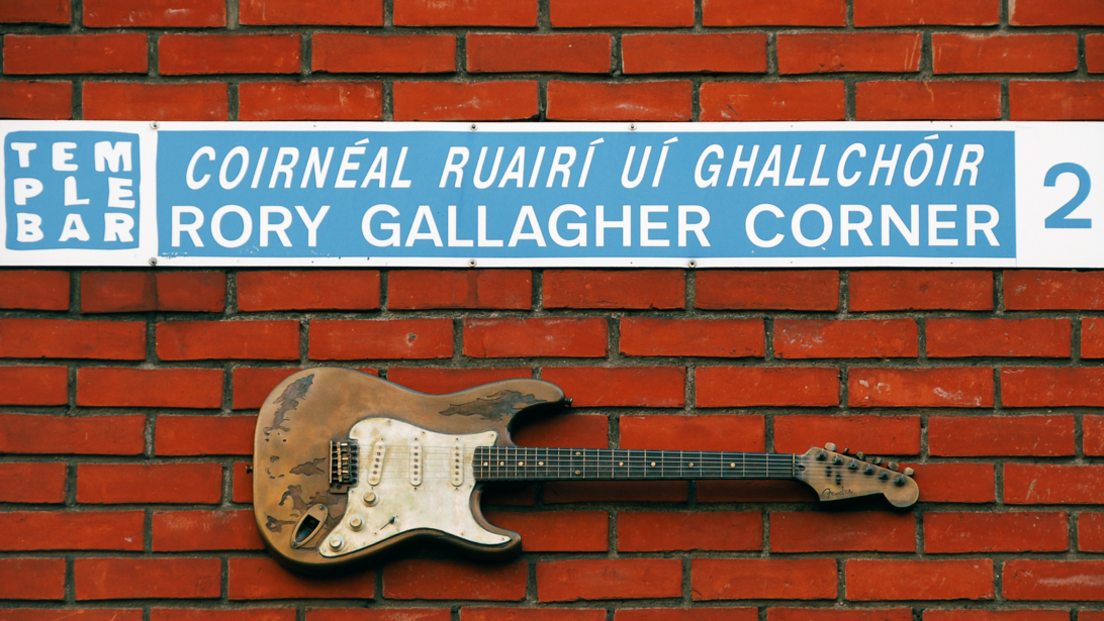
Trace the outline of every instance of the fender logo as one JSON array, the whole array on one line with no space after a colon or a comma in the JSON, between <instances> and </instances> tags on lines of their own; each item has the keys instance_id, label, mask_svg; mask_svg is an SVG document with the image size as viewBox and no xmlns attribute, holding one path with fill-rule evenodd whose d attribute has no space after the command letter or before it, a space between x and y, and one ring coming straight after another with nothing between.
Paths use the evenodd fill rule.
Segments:
<instances>
[{"instance_id":1,"label":"fender logo","mask_svg":"<svg viewBox=\"0 0 1104 621\"><path fill-rule=\"evenodd\" d=\"M848 489L843 489L838 492L834 492L826 488L821 493L822 498L826 500L836 498L841 498L849 496L854 495L854 492Z\"/></svg>"}]
</instances>

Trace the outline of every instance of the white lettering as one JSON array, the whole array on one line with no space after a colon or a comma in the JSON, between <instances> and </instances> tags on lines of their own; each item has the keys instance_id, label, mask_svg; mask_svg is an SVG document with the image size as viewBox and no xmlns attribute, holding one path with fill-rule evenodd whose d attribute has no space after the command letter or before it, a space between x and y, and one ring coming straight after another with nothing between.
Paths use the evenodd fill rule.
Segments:
<instances>
[{"instance_id":1,"label":"white lettering","mask_svg":"<svg viewBox=\"0 0 1104 621\"><path fill-rule=\"evenodd\" d=\"M211 232L214 239L220 246L228 248L234 248L239 247L245 244L251 236L253 224L250 214L243 207L230 204L219 208L213 215L211 225ZM238 238L234 239L228 239L223 235L222 226L222 221L225 216L230 213L237 215L242 220L242 231Z\"/></svg>"}]
</instances>

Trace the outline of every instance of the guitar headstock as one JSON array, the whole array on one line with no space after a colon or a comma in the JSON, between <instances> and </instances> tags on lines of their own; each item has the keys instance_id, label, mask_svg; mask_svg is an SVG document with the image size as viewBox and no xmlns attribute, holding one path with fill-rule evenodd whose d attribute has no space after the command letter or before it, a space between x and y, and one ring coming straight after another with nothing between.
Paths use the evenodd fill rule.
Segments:
<instances>
[{"instance_id":1,"label":"guitar headstock","mask_svg":"<svg viewBox=\"0 0 1104 621\"><path fill-rule=\"evenodd\" d=\"M918 486L911 477L913 470L907 467L901 472L897 463L884 461L880 458L865 456L860 452L850 456L847 448L837 452L836 444L828 443L824 448L812 447L805 454L796 456L796 478L811 486L822 501L835 500L878 494L882 494L893 505L899 507L909 507L917 501L919 494Z\"/></svg>"}]
</instances>

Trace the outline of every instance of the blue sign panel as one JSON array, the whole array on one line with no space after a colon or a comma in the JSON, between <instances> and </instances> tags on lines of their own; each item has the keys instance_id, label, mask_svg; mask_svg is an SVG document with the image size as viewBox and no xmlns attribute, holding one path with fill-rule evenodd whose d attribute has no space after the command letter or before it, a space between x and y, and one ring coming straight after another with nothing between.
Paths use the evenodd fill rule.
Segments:
<instances>
[{"instance_id":1,"label":"blue sign panel","mask_svg":"<svg viewBox=\"0 0 1104 621\"><path fill-rule=\"evenodd\" d=\"M1102 155L1081 147L1102 131L1101 124L904 123L714 124L555 124L271 123L57 123L4 123L4 262L218 265L393 265L668 266L907 265L924 266L1104 265L1100 252L1075 249L1088 240L1102 199L1092 191L1091 176L1104 174Z\"/></svg>"}]
</instances>

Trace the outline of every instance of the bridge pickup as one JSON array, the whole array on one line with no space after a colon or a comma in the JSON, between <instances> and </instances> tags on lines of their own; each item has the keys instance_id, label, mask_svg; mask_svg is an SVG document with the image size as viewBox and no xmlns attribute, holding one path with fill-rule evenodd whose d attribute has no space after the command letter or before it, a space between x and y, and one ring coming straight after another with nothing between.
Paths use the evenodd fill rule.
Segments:
<instances>
[{"instance_id":1,"label":"bridge pickup","mask_svg":"<svg viewBox=\"0 0 1104 621\"><path fill-rule=\"evenodd\" d=\"M359 463L359 444L349 441L330 441L330 486L337 486L356 485L358 481Z\"/></svg>"}]
</instances>

